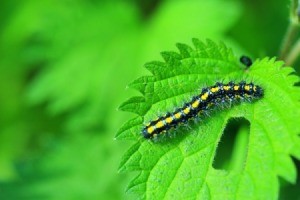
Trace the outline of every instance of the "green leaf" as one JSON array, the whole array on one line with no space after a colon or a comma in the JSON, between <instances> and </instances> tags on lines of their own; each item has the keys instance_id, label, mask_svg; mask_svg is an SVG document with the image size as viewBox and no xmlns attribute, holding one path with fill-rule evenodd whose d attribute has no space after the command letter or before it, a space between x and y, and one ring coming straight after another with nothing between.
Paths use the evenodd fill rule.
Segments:
<instances>
[{"instance_id":1,"label":"green leaf","mask_svg":"<svg viewBox=\"0 0 300 200\"><path fill-rule=\"evenodd\" d=\"M269 58L258 60L247 70L243 69L230 49L223 44L217 44L208 40L206 44L194 38L194 48L181 44L177 45L180 53L168 52L162 54L165 62L151 62L145 65L154 76L135 80L134 88L138 88L144 96L148 109L143 116L145 123L181 105L199 92L199 88L212 85L219 81L227 82L231 80L238 81L244 80L248 82L252 81L264 89L265 93L264 98L252 103L242 103L229 109L220 110L199 123L190 124L191 130L180 127L169 132L175 137L155 142L144 139L141 134L131 132L143 126L132 122L137 119L130 120L119 132L117 138L131 138L135 137L136 143L123 157L120 167L120 171L140 171L139 175L129 184L128 191L137 194L143 199L183 199L188 198L199 199L277 199L279 190L278 175L294 184L296 177L296 169L290 156L300 159L300 142L299 133L300 113L299 106L300 92L299 87L294 86L299 80L291 67L283 67L283 63ZM249 140L244 162L235 163L237 167L228 170L216 169L213 165L218 145L226 125L230 119L244 117L250 124ZM140 113L140 106L135 106L136 113ZM140 83L144 86L135 86Z\"/></svg>"},{"instance_id":2,"label":"green leaf","mask_svg":"<svg viewBox=\"0 0 300 200\"><path fill-rule=\"evenodd\" d=\"M136 117L126 122L118 131L115 138L121 140L121 139L126 140L126 139L130 140L134 140L137 136L137 132L138 134L140 129L141 131L142 126L141 125L143 121L142 117Z\"/></svg>"},{"instance_id":3,"label":"green leaf","mask_svg":"<svg viewBox=\"0 0 300 200\"><path fill-rule=\"evenodd\" d=\"M173 47L175 42L180 41L186 43L190 42L190 38L195 37L203 39L207 37L215 39L225 39L229 40L228 32L236 23L241 15L242 15L240 2L236 1L231 1L213 0L209 1L203 0L187 0L183 1L162 1L160 5L152 17L148 24L147 30L145 32L145 53L150 56L145 56L145 59L149 59L157 58L157 52L161 51L161 49L174 49Z\"/></svg>"},{"instance_id":4,"label":"green leaf","mask_svg":"<svg viewBox=\"0 0 300 200\"><path fill-rule=\"evenodd\" d=\"M146 112L149 106L146 104L145 103L145 98L141 96L136 96L138 97L133 97L129 99L121 105L120 105L119 109L123 111L125 111L132 112L137 114L142 115ZM136 109L137 108L139 109Z\"/></svg>"},{"instance_id":5,"label":"green leaf","mask_svg":"<svg viewBox=\"0 0 300 200\"><path fill-rule=\"evenodd\" d=\"M124 199L122 191L127 176L117 176L116 169L118 160L116 158L120 156L123 148L122 145L113 144L111 138L107 137L103 134L90 133L86 133L74 134L65 141L60 141L61 145L56 145L52 147L52 151L43 154L45 158L38 159L38 165L32 170L31 174L32 178L25 177L27 182L21 185L21 192L19 187L18 190L21 197L16 199L23 199L27 197L31 197L31 199L38 196L48 199L99 199L100 197L106 199ZM98 141L102 141L100 145ZM28 166L32 168L32 164Z\"/></svg>"},{"instance_id":6,"label":"green leaf","mask_svg":"<svg viewBox=\"0 0 300 200\"><path fill-rule=\"evenodd\" d=\"M64 126L66 130L74 132L80 130L89 130L93 127L101 127L106 126L109 122L109 115L111 115L119 103L118 98L123 96L124 84L133 79L138 70L138 67L133 68L128 66L137 66L130 63L136 58L135 38L137 23L136 9L133 5L119 1L114 3L108 2L77 2L73 4L71 8L66 2L57 3L57 5L47 1L51 6L49 9L32 1L26 10L26 14L33 12L36 15L44 13L35 20L37 21L29 34L35 31L43 40L50 41L43 45L47 49L46 54L52 56L45 61L44 67L39 71L31 82L26 95L29 102L33 105L46 103L48 111L52 115L57 116L62 114L69 113L69 117L64 122ZM36 7L41 6L41 9L47 10L47 15L42 11L35 13L40 9L31 10L32 4ZM44 23L45 18L48 19L47 26L39 26L39 23ZM14 23L19 24L19 18ZM9 30L5 35L11 35ZM51 33L51 38L46 37ZM109 17L110 21L106 21ZM102 113L110 113L105 115Z\"/></svg>"}]
</instances>

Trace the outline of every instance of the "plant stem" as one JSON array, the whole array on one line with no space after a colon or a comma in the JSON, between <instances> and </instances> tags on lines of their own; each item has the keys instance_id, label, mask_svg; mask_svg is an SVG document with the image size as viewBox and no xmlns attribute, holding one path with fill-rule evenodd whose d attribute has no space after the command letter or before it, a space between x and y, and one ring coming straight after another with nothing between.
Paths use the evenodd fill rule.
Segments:
<instances>
[{"instance_id":1,"label":"plant stem","mask_svg":"<svg viewBox=\"0 0 300 200\"><path fill-rule=\"evenodd\" d=\"M291 0L291 6L290 19L290 23L282 43L279 56L280 59L285 60L289 57L288 53L291 48L292 44L299 32L299 2L296 0Z\"/></svg>"},{"instance_id":2,"label":"plant stem","mask_svg":"<svg viewBox=\"0 0 300 200\"><path fill-rule=\"evenodd\" d=\"M290 23L287 31L284 38L283 42L281 46L280 54L279 58L282 60L286 60L287 55L290 48L293 43L293 42L299 31L298 26L298 24L292 23Z\"/></svg>"},{"instance_id":3,"label":"plant stem","mask_svg":"<svg viewBox=\"0 0 300 200\"><path fill-rule=\"evenodd\" d=\"M299 59L300 51L300 39L298 39L296 43L293 47L289 54L287 56L285 62L286 60L286 65L291 66L297 59L298 57Z\"/></svg>"}]
</instances>

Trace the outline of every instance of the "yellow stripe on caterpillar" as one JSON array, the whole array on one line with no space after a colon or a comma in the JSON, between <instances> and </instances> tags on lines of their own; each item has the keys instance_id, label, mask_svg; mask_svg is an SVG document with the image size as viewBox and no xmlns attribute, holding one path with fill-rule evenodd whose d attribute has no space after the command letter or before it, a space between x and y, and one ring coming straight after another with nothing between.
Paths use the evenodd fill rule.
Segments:
<instances>
[{"instance_id":1,"label":"yellow stripe on caterpillar","mask_svg":"<svg viewBox=\"0 0 300 200\"><path fill-rule=\"evenodd\" d=\"M204 93L203 96L202 94L200 98L204 101L208 98L208 92Z\"/></svg>"},{"instance_id":2,"label":"yellow stripe on caterpillar","mask_svg":"<svg viewBox=\"0 0 300 200\"><path fill-rule=\"evenodd\" d=\"M180 118L182 114L179 112L175 113L174 115L176 119L180 119Z\"/></svg>"},{"instance_id":3,"label":"yellow stripe on caterpillar","mask_svg":"<svg viewBox=\"0 0 300 200\"><path fill-rule=\"evenodd\" d=\"M189 114L190 110L190 109L191 108L187 107L183 110L184 114Z\"/></svg>"},{"instance_id":4,"label":"yellow stripe on caterpillar","mask_svg":"<svg viewBox=\"0 0 300 200\"><path fill-rule=\"evenodd\" d=\"M197 108L199 106L200 102L201 101L197 100L193 102L191 103L193 104L191 104L193 108Z\"/></svg>"},{"instance_id":5,"label":"yellow stripe on caterpillar","mask_svg":"<svg viewBox=\"0 0 300 200\"><path fill-rule=\"evenodd\" d=\"M151 126L147 128L147 132L150 134L152 134L154 132L155 128L152 126Z\"/></svg>"},{"instance_id":6,"label":"yellow stripe on caterpillar","mask_svg":"<svg viewBox=\"0 0 300 200\"><path fill-rule=\"evenodd\" d=\"M164 126L164 122L162 120L158 122L157 122L155 126L157 128L162 128Z\"/></svg>"},{"instance_id":7,"label":"yellow stripe on caterpillar","mask_svg":"<svg viewBox=\"0 0 300 200\"><path fill-rule=\"evenodd\" d=\"M219 90L219 88L218 87L214 87L209 90L213 93L220 91Z\"/></svg>"}]
</instances>

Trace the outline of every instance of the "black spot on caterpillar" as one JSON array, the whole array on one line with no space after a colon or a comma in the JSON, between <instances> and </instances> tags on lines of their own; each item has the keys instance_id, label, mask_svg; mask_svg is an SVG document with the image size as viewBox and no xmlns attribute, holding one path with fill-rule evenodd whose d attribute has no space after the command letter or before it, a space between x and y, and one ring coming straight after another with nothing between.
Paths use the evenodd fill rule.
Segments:
<instances>
[{"instance_id":1,"label":"black spot on caterpillar","mask_svg":"<svg viewBox=\"0 0 300 200\"><path fill-rule=\"evenodd\" d=\"M240 62L246 66L249 67L252 65L252 61L249 57L245 56L241 56L240 58Z\"/></svg>"},{"instance_id":2,"label":"black spot on caterpillar","mask_svg":"<svg viewBox=\"0 0 300 200\"><path fill-rule=\"evenodd\" d=\"M178 108L173 112L169 112L155 120L150 121L142 130L142 133L145 138L152 138L166 132L170 129L186 123L190 120L196 117L202 117L206 111L208 111L214 108L227 102L238 102L242 100L247 100L249 101L257 99L262 98L264 93L263 89L259 86L252 83L247 83L244 81L237 83L231 81L227 84L217 82L214 86L203 88L201 93L191 98L189 102L184 104L182 107Z\"/></svg>"}]
</instances>

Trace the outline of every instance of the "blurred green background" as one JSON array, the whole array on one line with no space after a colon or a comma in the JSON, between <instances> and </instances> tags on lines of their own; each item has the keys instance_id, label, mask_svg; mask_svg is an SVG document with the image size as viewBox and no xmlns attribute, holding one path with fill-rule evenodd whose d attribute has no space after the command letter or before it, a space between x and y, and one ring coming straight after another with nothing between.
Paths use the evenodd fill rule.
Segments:
<instances>
[{"instance_id":1,"label":"blurred green background","mask_svg":"<svg viewBox=\"0 0 300 200\"><path fill-rule=\"evenodd\" d=\"M253 58L268 56L276 56L288 23L288 0L210 0L98 0L1 0L0 7L0 199L134 199L133 195L125 195L126 185L133 176L129 174L118 174L117 170L120 158L131 143L113 141L114 136L119 127L133 115L127 113L117 112L118 105L137 92L125 89L126 85L140 76L149 74L142 66L146 61L161 60L159 52L166 50L176 50L175 42L191 44L191 38L210 39L224 42L235 50L237 56L245 54ZM285 185L281 191L281 198L298 197L299 177L297 186Z\"/></svg>"}]
</instances>

